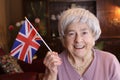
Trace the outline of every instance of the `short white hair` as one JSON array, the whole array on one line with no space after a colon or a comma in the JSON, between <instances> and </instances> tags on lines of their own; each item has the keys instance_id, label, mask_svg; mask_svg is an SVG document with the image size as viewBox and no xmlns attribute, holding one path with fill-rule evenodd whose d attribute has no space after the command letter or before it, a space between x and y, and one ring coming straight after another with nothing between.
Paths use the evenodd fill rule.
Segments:
<instances>
[{"instance_id":1,"label":"short white hair","mask_svg":"<svg viewBox=\"0 0 120 80\"><path fill-rule=\"evenodd\" d=\"M89 11L85 9L81 8L72 8L70 9L69 9L63 12L60 17L58 24L58 27L59 35L62 41L64 40L64 37L65 31L70 24L78 21L79 22L86 23L88 26L92 31L93 35L96 41L97 39L98 41L99 36L100 38L101 31L99 21L95 15Z\"/></svg>"}]
</instances>

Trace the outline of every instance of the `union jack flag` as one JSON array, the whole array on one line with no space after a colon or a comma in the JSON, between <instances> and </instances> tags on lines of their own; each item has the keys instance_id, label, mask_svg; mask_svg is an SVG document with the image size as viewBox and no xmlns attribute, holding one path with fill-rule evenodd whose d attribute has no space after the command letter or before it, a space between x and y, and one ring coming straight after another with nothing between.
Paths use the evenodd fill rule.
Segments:
<instances>
[{"instance_id":1,"label":"union jack flag","mask_svg":"<svg viewBox=\"0 0 120 80\"><path fill-rule=\"evenodd\" d=\"M15 57L16 58L17 58L28 63L32 63L32 59L34 55L40 46L41 41L42 41L40 36L39 35L39 34L35 29L34 27L30 25L30 24L26 19L20 30L13 45L11 50L10 55Z\"/></svg>"}]
</instances>

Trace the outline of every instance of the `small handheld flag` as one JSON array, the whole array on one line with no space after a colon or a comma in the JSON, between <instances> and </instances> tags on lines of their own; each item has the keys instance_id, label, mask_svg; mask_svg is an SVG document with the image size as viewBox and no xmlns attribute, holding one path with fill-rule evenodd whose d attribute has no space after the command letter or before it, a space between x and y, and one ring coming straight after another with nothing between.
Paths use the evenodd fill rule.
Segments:
<instances>
[{"instance_id":1,"label":"small handheld flag","mask_svg":"<svg viewBox=\"0 0 120 80\"><path fill-rule=\"evenodd\" d=\"M41 39L45 45L48 49L48 50L52 52L52 51L48 45L46 43L42 37L38 34ZM34 29L36 32L36 30L26 17L25 18Z\"/></svg>"},{"instance_id":2,"label":"small handheld flag","mask_svg":"<svg viewBox=\"0 0 120 80\"><path fill-rule=\"evenodd\" d=\"M52 51L42 38L32 25L27 18L24 19L26 19L19 32L13 45L11 50L10 55L15 57L16 58L17 58L28 63L32 63L32 59L34 55L40 46L41 41L43 41L43 42L47 47L50 51Z\"/></svg>"}]
</instances>

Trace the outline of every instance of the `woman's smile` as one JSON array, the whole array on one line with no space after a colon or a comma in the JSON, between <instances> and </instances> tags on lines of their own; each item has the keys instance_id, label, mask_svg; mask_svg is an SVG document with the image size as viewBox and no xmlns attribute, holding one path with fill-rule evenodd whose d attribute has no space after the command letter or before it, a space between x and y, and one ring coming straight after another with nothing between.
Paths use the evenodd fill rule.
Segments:
<instances>
[{"instance_id":1,"label":"woman's smile","mask_svg":"<svg viewBox=\"0 0 120 80\"><path fill-rule=\"evenodd\" d=\"M74 47L76 49L84 49L85 47L85 45L75 44Z\"/></svg>"}]
</instances>

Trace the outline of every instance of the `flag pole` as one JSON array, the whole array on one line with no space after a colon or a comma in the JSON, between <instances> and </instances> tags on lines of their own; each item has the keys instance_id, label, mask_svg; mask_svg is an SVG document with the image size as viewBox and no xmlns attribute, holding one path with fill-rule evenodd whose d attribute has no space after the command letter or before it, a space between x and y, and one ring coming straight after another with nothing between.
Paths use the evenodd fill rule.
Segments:
<instances>
[{"instance_id":1,"label":"flag pole","mask_svg":"<svg viewBox=\"0 0 120 80\"><path fill-rule=\"evenodd\" d=\"M41 34L38 34L43 42L46 46L48 49L48 50L52 52L52 50L50 48L40 35ZM37 32L35 28L34 27L27 18L26 16L25 18L30 24L36 32Z\"/></svg>"}]
</instances>

